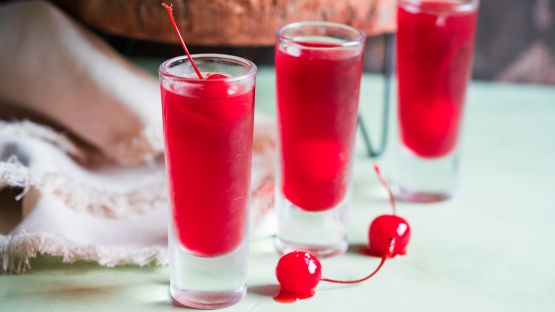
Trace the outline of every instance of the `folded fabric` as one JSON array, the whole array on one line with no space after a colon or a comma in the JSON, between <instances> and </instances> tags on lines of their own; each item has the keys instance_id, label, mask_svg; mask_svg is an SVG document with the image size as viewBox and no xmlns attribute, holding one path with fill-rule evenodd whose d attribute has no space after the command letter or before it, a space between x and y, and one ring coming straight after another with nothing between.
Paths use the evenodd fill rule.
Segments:
<instances>
[{"instance_id":1,"label":"folded fabric","mask_svg":"<svg viewBox=\"0 0 555 312\"><path fill-rule=\"evenodd\" d=\"M155 78L130 64L100 39L70 19L50 3L42 1L11 2L0 7L0 37L2 41L0 52L0 100L15 105L17 110L40 116L48 121L69 131L117 162L127 164L140 163L161 153L163 148L161 142L161 123L158 86Z\"/></svg>"},{"instance_id":2,"label":"folded fabric","mask_svg":"<svg viewBox=\"0 0 555 312\"><path fill-rule=\"evenodd\" d=\"M63 261L90 260L109 266L124 264L145 265L151 263L162 264L167 261L166 252L168 203L162 158L163 148L159 86L157 80L125 60L97 37L74 22L47 1L25 1L0 5L0 37L2 41L0 52L0 120L0 152L0 190L10 187L20 191L17 200L21 200L22 215L12 213L6 204L0 204L0 224L11 224L10 228L0 233L0 271L22 272L29 267L29 258L42 254L63 257ZM273 214L272 153L274 146L274 124L267 116L255 114L250 234L255 237L272 233L275 227ZM13 117L41 121L14 121Z\"/></svg>"},{"instance_id":3,"label":"folded fabric","mask_svg":"<svg viewBox=\"0 0 555 312\"><path fill-rule=\"evenodd\" d=\"M125 59L99 38L73 21L53 5L44 1L25 1L0 5L0 37L2 41L0 52L0 118L18 117L35 118L65 132L78 139L79 145L90 146L116 163L125 164L141 164L163 154L160 95L158 80ZM256 151L274 147L273 121L262 115L255 119L255 136L262 138L254 142ZM90 151L82 156L84 161L90 161L95 154Z\"/></svg>"},{"instance_id":4,"label":"folded fabric","mask_svg":"<svg viewBox=\"0 0 555 312\"><path fill-rule=\"evenodd\" d=\"M22 218L13 223L20 223L5 235L0 235L0 257L3 271L21 272L29 267L29 258L42 254L63 257L63 261L70 262L80 260L95 261L102 265L111 266L126 264L146 265L150 263L163 264L167 262L167 231L168 205L163 164L156 162L143 166L126 167L118 166L103 166L92 169L82 167L71 156L83 153L70 140L48 128L27 122L0 122L0 189L7 187L18 187L21 191L17 198L22 200ZM266 155L255 153L253 161L252 182L253 193L250 212L251 238L272 234L274 228L272 212L273 194L270 160ZM14 218L4 206L0 211L0 219Z\"/></svg>"}]
</instances>

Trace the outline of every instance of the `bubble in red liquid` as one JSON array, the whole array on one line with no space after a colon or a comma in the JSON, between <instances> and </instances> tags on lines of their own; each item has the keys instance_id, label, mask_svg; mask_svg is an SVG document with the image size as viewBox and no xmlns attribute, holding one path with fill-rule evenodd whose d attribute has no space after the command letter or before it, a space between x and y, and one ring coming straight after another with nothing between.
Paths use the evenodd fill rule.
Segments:
<instances>
[{"instance_id":1,"label":"bubble in red liquid","mask_svg":"<svg viewBox=\"0 0 555 312\"><path fill-rule=\"evenodd\" d=\"M396 215L381 215L372 221L369 231L369 241L370 253L377 256L388 256L393 257L397 255L402 255L406 253L406 248L410 239L410 226L406 220ZM393 246L392 244L392 239L394 239ZM393 247L392 250L389 249Z\"/></svg>"},{"instance_id":2,"label":"bubble in red liquid","mask_svg":"<svg viewBox=\"0 0 555 312\"><path fill-rule=\"evenodd\" d=\"M229 77L223 74L220 74L216 73L214 74L210 74L205 78L210 80L217 79L225 79Z\"/></svg>"},{"instance_id":3,"label":"bubble in red liquid","mask_svg":"<svg viewBox=\"0 0 555 312\"><path fill-rule=\"evenodd\" d=\"M280 285L282 290L288 293L299 294L303 295L308 294L312 294L315 288L318 284L321 278L321 265L318 259L309 253L300 251L295 251L282 256L279 261L276 268L276 276Z\"/></svg>"}]
</instances>

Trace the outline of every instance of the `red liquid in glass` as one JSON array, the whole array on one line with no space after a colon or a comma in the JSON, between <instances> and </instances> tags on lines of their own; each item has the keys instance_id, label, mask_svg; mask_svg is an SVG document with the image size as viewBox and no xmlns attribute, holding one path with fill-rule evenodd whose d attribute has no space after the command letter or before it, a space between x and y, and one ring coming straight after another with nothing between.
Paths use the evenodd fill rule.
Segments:
<instances>
[{"instance_id":1,"label":"red liquid in glass","mask_svg":"<svg viewBox=\"0 0 555 312\"><path fill-rule=\"evenodd\" d=\"M181 244L189 251L200 256L217 256L233 251L242 241L246 232L251 164L254 98L254 90L243 90L223 80L204 81L192 86L178 86L171 90L161 87L166 151L166 165L168 165L170 197L173 210L173 222L174 230Z\"/></svg>"},{"instance_id":2,"label":"red liquid in glass","mask_svg":"<svg viewBox=\"0 0 555 312\"><path fill-rule=\"evenodd\" d=\"M337 205L344 197L348 186L350 161L356 133L358 104L362 64L362 59L360 51L337 49L338 45L325 43L296 43L296 45L276 48L277 95L281 151L281 163L282 191L287 200L304 210L313 211L327 210Z\"/></svg>"},{"instance_id":3,"label":"red liquid in glass","mask_svg":"<svg viewBox=\"0 0 555 312\"><path fill-rule=\"evenodd\" d=\"M424 1L416 7L409 4L398 6L397 61L399 84L399 117L401 138L405 146L420 157L435 158L449 154L457 144L467 83L470 78L477 11L455 12L462 5L451 1Z\"/></svg>"}]
</instances>

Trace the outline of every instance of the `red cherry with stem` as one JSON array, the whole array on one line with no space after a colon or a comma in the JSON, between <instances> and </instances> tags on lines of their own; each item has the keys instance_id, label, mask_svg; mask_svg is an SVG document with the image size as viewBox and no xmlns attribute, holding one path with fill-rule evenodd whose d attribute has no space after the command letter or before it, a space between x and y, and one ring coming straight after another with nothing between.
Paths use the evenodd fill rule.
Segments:
<instances>
[{"instance_id":1,"label":"red cherry with stem","mask_svg":"<svg viewBox=\"0 0 555 312\"><path fill-rule=\"evenodd\" d=\"M395 198L388 183L382 174L378 165L374 163L374 169L382 185L387 189L393 212L391 215L382 215L373 220L370 226L368 235L369 243L370 253L378 256L385 257L383 256L393 257L397 255L402 255L406 253L406 248L409 242L411 231L410 226L406 220L396 215L396 205Z\"/></svg>"},{"instance_id":2,"label":"red cherry with stem","mask_svg":"<svg viewBox=\"0 0 555 312\"><path fill-rule=\"evenodd\" d=\"M381 256L388 255L389 257L393 257L397 255L404 255L406 252L406 246L408 245L410 238L410 226L406 220L396 215L381 215L372 221L369 231L369 243L370 253L377 256ZM392 240L394 243L390 244Z\"/></svg>"},{"instance_id":3,"label":"red cherry with stem","mask_svg":"<svg viewBox=\"0 0 555 312\"><path fill-rule=\"evenodd\" d=\"M318 259L310 253L301 251L296 251L283 255L280 259L276 268L276 275L282 291L303 296L312 294L320 281L344 284L350 284L359 283L367 280L374 276L381 268L388 257L384 256L378 266L373 272L362 278L354 280L341 280L326 278L321 278L321 265ZM392 240L390 249L393 249L393 242Z\"/></svg>"},{"instance_id":4,"label":"red cherry with stem","mask_svg":"<svg viewBox=\"0 0 555 312\"><path fill-rule=\"evenodd\" d=\"M390 187L386 180L383 176L378 165L374 163L374 169L380 181L388 191L390 201L393 211L393 215L384 215L380 216L373 221L370 227L369 234L369 241L370 247L374 254L381 256L381 261L374 271L364 277L353 280L340 280L328 278L321 278L321 265L317 258L307 252L298 251L286 254L281 257L276 268L276 275L281 287L282 291L300 295L312 294L314 290L320 281L343 284L351 284L363 282L369 279L379 272L388 258L400 254L404 254L410 238L410 227L407 221L396 215L395 199Z\"/></svg>"},{"instance_id":5,"label":"red cherry with stem","mask_svg":"<svg viewBox=\"0 0 555 312\"><path fill-rule=\"evenodd\" d=\"M172 10L172 6L167 4L164 2L162 2L162 6L166 9L171 22L177 36L181 44L183 49L187 56L199 79L204 79L202 75L192 57L189 52L181 35L175 21Z\"/></svg>"},{"instance_id":6,"label":"red cherry with stem","mask_svg":"<svg viewBox=\"0 0 555 312\"><path fill-rule=\"evenodd\" d=\"M285 254L280 258L276 268L276 276L283 291L301 295L312 293L319 282L321 278L321 265L318 259L310 253L301 251L296 251Z\"/></svg>"}]
</instances>

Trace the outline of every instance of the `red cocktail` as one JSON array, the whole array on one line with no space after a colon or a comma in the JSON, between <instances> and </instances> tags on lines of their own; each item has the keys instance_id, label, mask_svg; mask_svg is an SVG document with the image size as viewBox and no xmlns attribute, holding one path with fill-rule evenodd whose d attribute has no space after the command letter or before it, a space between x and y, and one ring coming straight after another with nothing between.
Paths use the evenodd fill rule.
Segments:
<instances>
[{"instance_id":1,"label":"red cocktail","mask_svg":"<svg viewBox=\"0 0 555 312\"><path fill-rule=\"evenodd\" d=\"M422 1L417 8L412 6L413 1L402 1L398 9L397 59L399 82L399 113L401 137L406 147L421 157L430 158L440 157L452 151L457 142L460 126L467 83L470 78L477 10L459 11L461 1Z\"/></svg>"},{"instance_id":2,"label":"red cocktail","mask_svg":"<svg viewBox=\"0 0 555 312\"><path fill-rule=\"evenodd\" d=\"M243 238L245 231L250 178L254 97L253 89L245 90L236 87L222 79L208 82L203 82L204 86L194 89L176 86L172 91L162 87L163 118L165 126L166 152L169 177L169 183L175 230L181 244L193 253L202 256L215 256L227 253L235 249Z\"/></svg>"},{"instance_id":3,"label":"red cocktail","mask_svg":"<svg viewBox=\"0 0 555 312\"><path fill-rule=\"evenodd\" d=\"M298 42L300 54L294 56L280 49L276 51L277 84L280 138L282 162L282 188L284 197L300 208L309 211L319 211L333 208L344 198L349 181L349 166L356 130L359 88L361 76L361 56L355 51L341 51L340 45L304 42Z\"/></svg>"},{"instance_id":4,"label":"red cocktail","mask_svg":"<svg viewBox=\"0 0 555 312\"><path fill-rule=\"evenodd\" d=\"M470 78L477 16L477 1L469 0L400 0L398 8L397 54L399 107L398 113L400 137L404 147L416 157L431 160L449 156L457 146L467 84Z\"/></svg>"},{"instance_id":5,"label":"red cocktail","mask_svg":"<svg viewBox=\"0 0 555 312\"><path fill-rule=\"evenodd\" d=\"M277 31L277 38L275 59L276 69L280 154L280 166L277 188L279 209L294 209L301 213L322 213L329 212L331 217L338 206L347 205L350 180L350 170L356 131L359 93L362 67L362 52L365 35L359 31L341 24L313 22L288 24ZM344 238L344 233L336 234L335 239L321 240L313 240L302 234L311 230L300 224L299 232L286 224L292 225L294 217L280 215L280 243L288 242L296 248L300 246L311 247L338 245ZM325 224L317 224L317 232L326 231ZM333 231L342 231L341 226L337 225Z\"/></svg>"},{"instance_id":6,"label":"red cocktail","mask_svg":"<svg viewBox=\"0 0 555 312\"><path fill-rule=\"evenodd\" d=\"M195 55L194 59L205 79L200 80L193 71L187 59L182 57L172 59L161 65L160 72L167 173L172 210L169 234L170 238L170 257L172 269L172 294L182 292L188 292L187 298L192 291L211 291L211 285L207 285L210 276L221 274L221 281L214 281L214 289L219 289L228 281L223 276L234 273L228 270L236 270L235 274L244 274L246 263L246 241L253 135L254 91L256 67L251 62L235 57L219 55ZM227 271L216 274L217 268L210 267L211 275L204 278L198 275L202 270L202 258L212 258L211 262L222 261L220 270ZM244 276L238 276L227 289L235 290L244 286ZM224 259L237 256L244 260L230 259L228 264ZM207 307L214 307L213 294ZM239 263L240 268L234 268Z\"/></svg>"}]
</instances>

